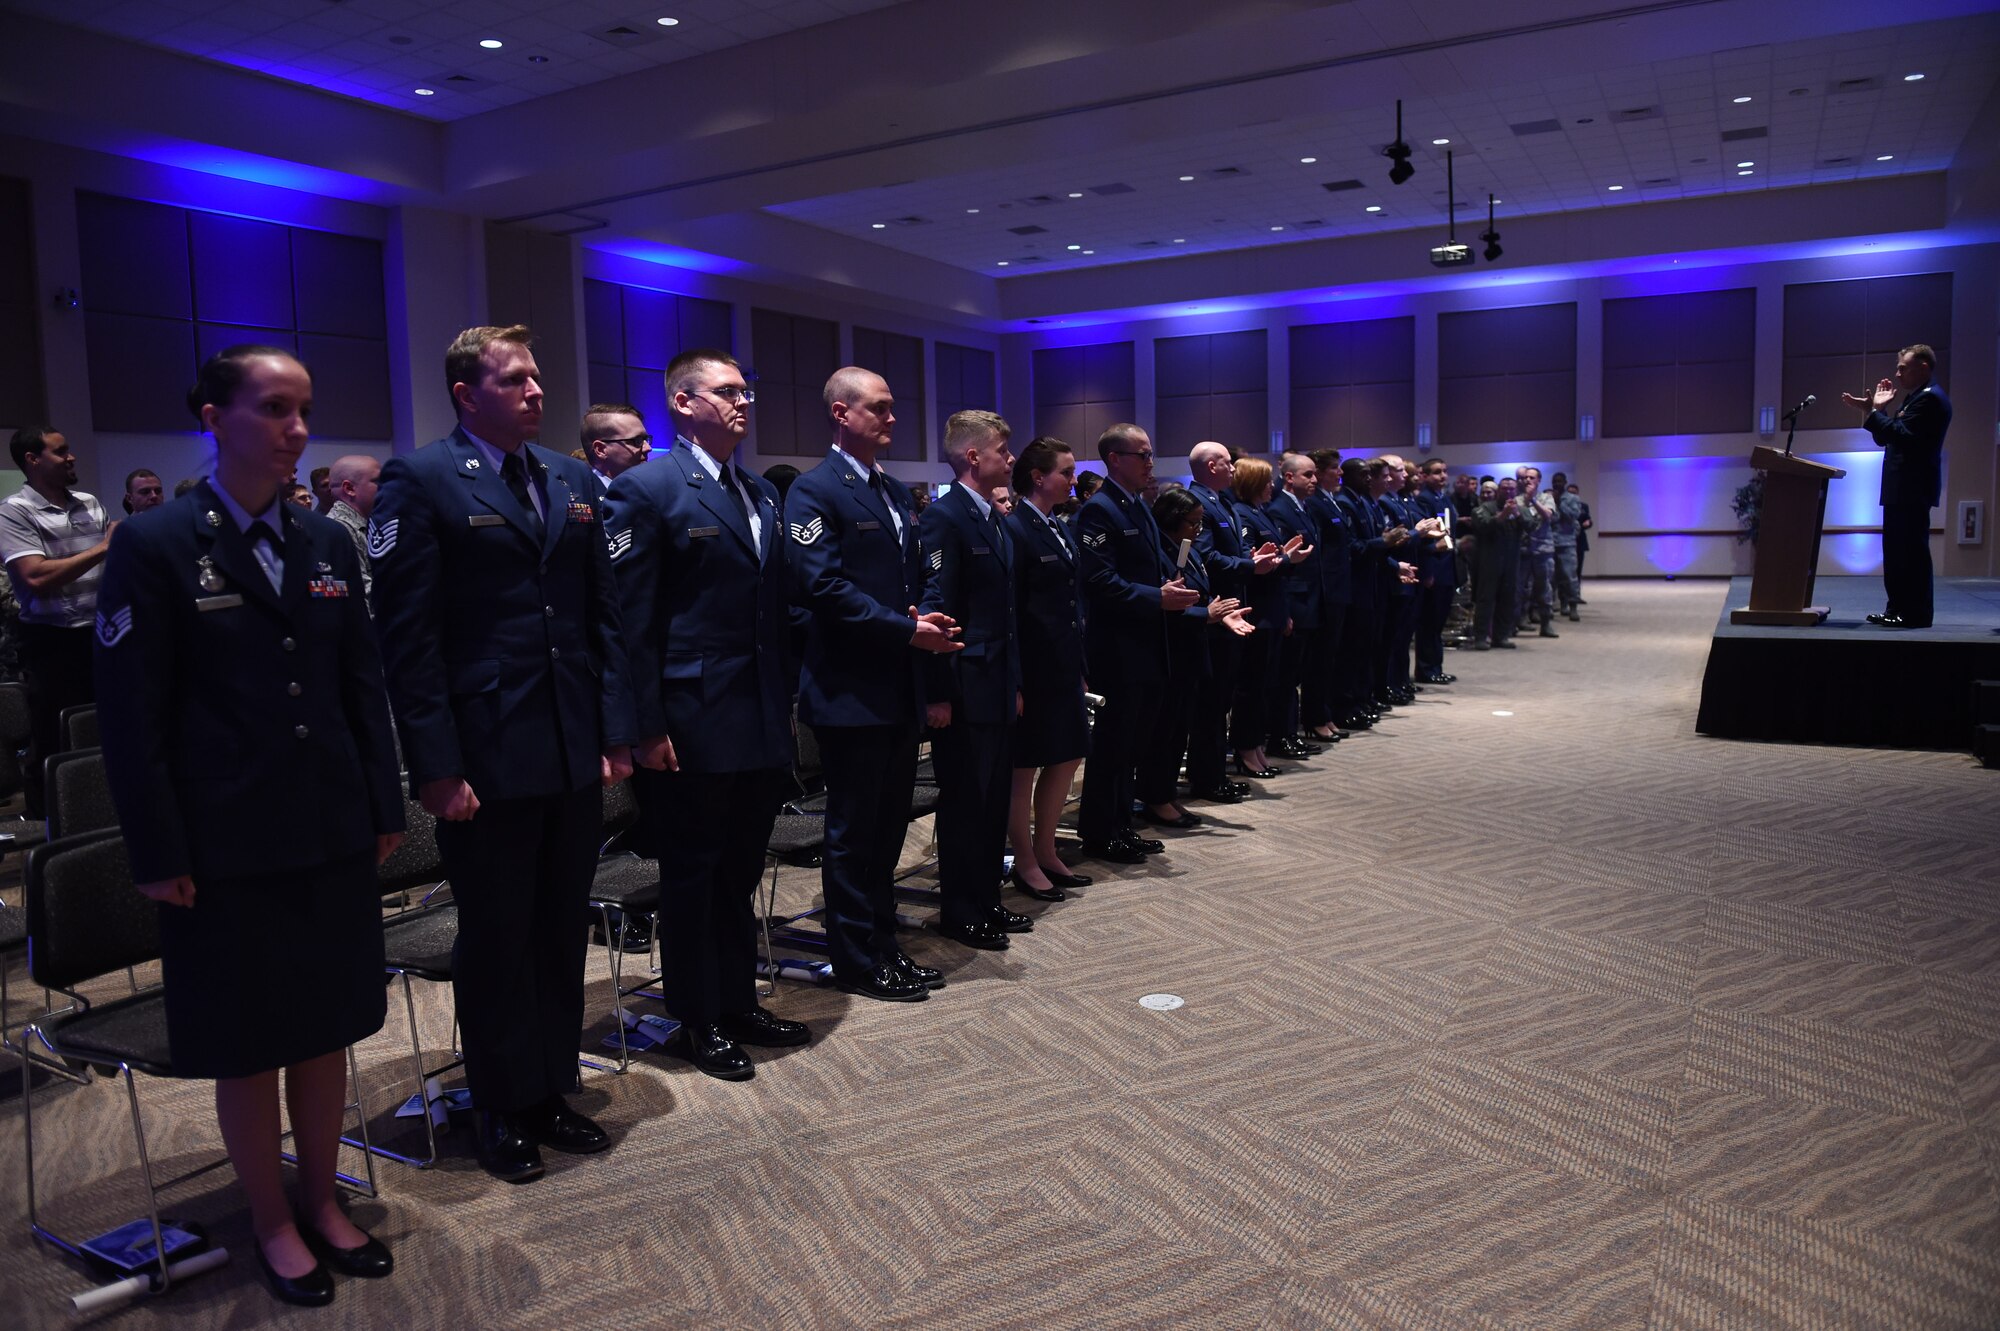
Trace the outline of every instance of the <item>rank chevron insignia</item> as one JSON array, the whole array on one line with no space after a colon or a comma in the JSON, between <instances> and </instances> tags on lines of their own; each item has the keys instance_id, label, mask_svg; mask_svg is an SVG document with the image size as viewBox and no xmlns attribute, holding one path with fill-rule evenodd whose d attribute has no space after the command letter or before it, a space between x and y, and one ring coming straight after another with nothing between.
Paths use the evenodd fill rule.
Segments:
<instances>
[{"instance_id":1,"label":"rank chevron insignia","mask_svg":"<svg viewBox=\"0 0 2000 1331\"><path fill-rule=\"evenodd\" d=\"M371 521L367 530L367 547L371 559L381 559L392 551L396 544L400 522L400 518L392 518L380 523Z\"/></svg>"},{"instance_id":2,"label":"rank chevron insignia","mask_svg":"<svg viewBox=\"0 0 2000 1331\"><path fill-rule=\"evenodd\" d=\"M789 529L793 540L801 545L813 545L824 533L824 522L822 518L815 518L806 524L791 524Z\"/></svg>"},{"instance_id":3,"label":"rank chevron insignia","mask_svg":"<svg viewBox=\"0 0 2000 1331\"><path fill-rule=\"evenodd\" d=\"M943 560L943 553L941 549L932 552L928 558L929 567L935 571L941 571Z\"/></svg>"},{"instance_id":4,"label":"rank chevron insignia","mask_svg":"<svg viewBox=\"0 0 2000 1331\"><path fill-rule=\"evenodd\" d=\"M1094 549L1100 548L1106 543L1108 533L1099 532L1095 533L1087 532L1081 534L1080 540Z\"/></svg>"},{"instance_id":5,"label":"rank chevron insignia","mask_svg":"<svg viewBox=\"0 0 2000 1331\"><path fill-rule=\"evenodd\" d=\"M128 606L108 614L99 609L96 618L96 632L99 642L107 648L115 646L130 632L133 625L133 610Z\"/></svg>"},{"instance_id":6,"label":"rank chevron insignia","mask_svg":"<svg viewBox=\"0 0 2000 1331\"><path fill-rule=\"evenodd\" d=\"M634 534L631 529L626 529L611 534L608 539L610 558L615 561L628 552L633 544Z\"/></svg>"}]
</instances>

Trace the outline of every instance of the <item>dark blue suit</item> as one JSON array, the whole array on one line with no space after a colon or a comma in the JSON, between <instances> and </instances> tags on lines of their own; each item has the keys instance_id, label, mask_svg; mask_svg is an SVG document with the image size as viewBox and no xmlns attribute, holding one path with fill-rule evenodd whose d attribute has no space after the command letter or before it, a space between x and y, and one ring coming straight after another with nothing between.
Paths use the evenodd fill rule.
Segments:
<instances>
[{"instance_id":1,"label":"dark blue suit","mask_svg":"<svg viewBox=\"0 0 2000 1331\"><path fill-rule=\"evenodd\" d=\"M1211 793L1224 785L1229 746L1228 721L1243 651L1242 641L1224 627L1208 627L1209 671L1198 686L1188 742L1187 761L1188 786L1193 793ZM1213 597L1245 601L1252 577L1252 548L1246 548L1235 511L1234 496L1227 491L1217 491L1197 482L1189 490L1203 506L1203 530L1196 544Z\"/></svg>"},{"instance_id":2,"label":"dark blue suit","mask_svg":"<svg viewBox=\"0 0 2000 1331\"><path fill-rule=\"evenodd\" d=\"M403 810L381 667L354 546L339 523L278 505L283 583L274 591L247 538L207 484L119 526L98 593L95 673L105 767L136 882L193 876L194 907L160 907L170 1037L177 1071L188 1076L241 1076L341 1049L379 1028L383 1020L382 945L373 855L377 835L403 829ZM270 1002L268 987L301 984L313 1001L299 1009Z\"/></svg>"},{"instance_id":3,"label":"dark blue suit","mask_svg":"<svg viewBox=\"0 0 2000 1331\"><path fill-rule=\"evenodd\" d=\"M1342 509L1328 490L1321 488L1304 502L1312 521L1320 585L1321 627L1308 638L1301 680L1301 721L1307 727L1330 725L1344 712L1337 704L1337 674L1340 642L1352 596L1351 534Z\"/></svg>"},{"instance_id":4,"label":"dark blue suit","mask_svg":"<svg viewBox=\"0 0 2000 1331\"><path fill-rule=\"evenodd\" d=\"M1287 562L1279 571L1285 582L1291 633L1280 644L1278 693L1269 716L1273 741L1296 735L1301 729L1302 712L1301 695L1309 649L1319 634L1324 621L1324 602L1320 565L1326 554L1318 547L1316 523L1302 502L1281 487L1268 506L1268 514L1284 538L1280 546L1296 535L1312 548L1312 553L1297 563Z\"/></svg>"},{"instance_id":5,"label":"dark blue suit","mask_svg":"<svg viewBox=\"0 0 2000 1331\"><path fill-rule=\"evenodd\" d=\"M1379 687L1377 675L1381 665L1382 623L1386 609L1385 568L1392 555L1384 535L1387 529L1384 512L1372 499L1344 487L1335 498L1350 535L1351 599L1337 654L1337 707L1344 717L1362 711Z\"/></svg>"},{"instance_id":6,"label":"dark blue suit","mask_svg":"<svg viewBox=\"0 0 2000 1331\"><path fill-rule=\"evenodd\" d=\"M1263 746L1278 730L1283 710L1279 679L1282 648L1292 605L1286 563L1270 572L1252 576L1245 600L1255 632L1243 639L1230 722L1230 741L1238 752ZM1281 547L1290 535L1275 522L1269 506L1237 502L1234 513L1244 542L1251 550L1270 542Z\"/></svg>"},{"instance_id":7,"label":"dark blue suit","mask_svg":"<svg viewBox=\"0 0 2000 1331\"><path fill-rule=\"evenodd\" d=\"M927 577L920 610L944 612L958 623L963 651L926 662L926 701L951 705L951 723L932 738L940 791L937 829L943 924L964 926L988 923L998 905L1011 793L1010 732L1023 682L1016 639L1015 562L1018 557L997 511L982 513L961 483L922 512L919 527Z\"/></svg>"},{"instance_id":8,"label":"dark blue suit","mask_svg":"<svg viewBox=\"0 0 2000 1331\"><path fill-rule=\"evenodd\" d=\"M1457 576L1455 554L1441 540L1425 537L1418 545L1419 586L1417 619L1414 642L1418 675L1433 676L1443 673L1443 632L1455 595ZM1457 514L1449 494L1424 489L1412 501L1418 517L1444 517L1456 527Z\"/></svg>"},{"instance_id":9,"label":"dark blue suit","mask_svg":"<svg viewBox=\"0 0 2000 1331\"><path fill-rule=\"evenodd\" d=\"M676 439L670 451L620 475L608 491L607 524L640 737L669 736L679 764L678 771L635 770L634 786L651 847L660 852L662 960L668 1007L682 1021L700 1027L755 1008L755 890L793 754L782 527L773 487L730 462L721 465L740 490L711 477L687 440ZM747 495L761 523L762 551L753 537L748 505L738 495Z\"/></svg>"},{"instance_id":10,"label":"dark blue suit","mask_svg":"<svg viewBox=\"0 0 2000 1331\"><path fill-rule=\"evenodd\" d=\"M908 611L921 599L923 583L917 525L905 487L874 472L874 481L862 479L848 455L836 451L795 481L786 495L787 558L791 597L811 613L800 684L799 717L817 732L827 779L827 842L822 874L832 966L838 975L858 981L897 952L892 882L909 822L923 694L919 653L909 646L917 628Z\"/></svg>"},{"instance_id":11,"label":"dark blue suit","mask_svg":"<svg viewBox=\"0 0 2000 1331\"><path fill-rule=\"evenodd\" d=\"M1129 495L1108 479L1078 510L1076 528L1086 596L1086 648L1092 688L1106 698L1093 735L1093 750L1079 807L1079 834L1093 848L1130 835L1136 766L1158 714L1169 671L1161 588L1173 575L1156 522L1141 498Z\"/></svg>"},{"instance_id":12,"label":"dark blue suit","mask_svg":"<svg viewBox=\"0 0 2000 1331\"><path fill-rule=\"evenodd\" d=\"M1883 564L1888 613L1920 627L1931 624L1933 617L1932 565L1929 550L1930 509L1938 503L1941 493L1943 440L1953 415L1949 399L1933 383L1908 395L1893 418L1880 411L1871 411L1863 426L1884 452L1879 501L1883 508Z\"/></svg>"},{"instance_id":13,"label":"dark blue suit","mask_svg":"<svg viewBox=\"0 0 2000 1331\"><path fill-rule=\"evenodd\" d=\"M1012 731L1012 764L1018 768L1039 768L1083 758L1088 748L1088 722L1083 698L1085 671L1081 573L1074 540L1064 522L1023 511L1024 498L1003 522L1011 538L1014 557L1016 620L1024 708Z\"/></svg>"},{"instance_id":14,"label":"dark blue suit","mask_svg":"<svg viewBox=\"0 0 2000 1331\"><path fill-rule=\"evenodd\" d=\"M1421 567L1423 557L1419 543L1415 538L1398 553L1385 562L1387 599L1385 603L1378 688L1399 689L1411 684L1411 656L1418 615L1418 586L1403 584L1394 567L1397 558ZM1386 494L1378 502L1384 512L1387 528L1413 528L1421 516L1414 502L1396 494Z\"/></svg>"},{"instance_id":15,"label":"dark blue suit","mask_svg":"<svg viewBox=\"0 0 2000 1331\"><path fill-rule=\"evenodd\" d=\"M438 823L438 842L461 914L454 975L468 1081L480 1109L503 1113L533 1108L574 1088L582 1014L586 908L602 823L601 763L604 751L638 739L598 482L585 463L533 445L522 446L530 486L542 496L546 520L525 509L462 430L386 464L368 529L385 666L413 792L431 780L463 776L481 802L473 820Z\"/></svg>"},{"instance_id":16,"label":"dark blue suit","mask_svg":"<svg viewBox=\"0 0 2000 1331\"><path fill-rule=\"evenodd\" d=\"M1162 698L1159 719L1144 743L1136 775L1136 794L1142 805L1165 806L1175 802L1181 765L1194 734L1202 691L1212 671L1211 639L1207 607L1215 598L1209 567L1198 548L1194 548L1178 573L1186 585L1200 595L1199 603L1167 618L1169 659L1172 681ZM1163 544L1163 551L1170 562L1178 555L1177 545ZM1192 790L1208 789L1191 784Z\"/></svg>"}]
</instances>

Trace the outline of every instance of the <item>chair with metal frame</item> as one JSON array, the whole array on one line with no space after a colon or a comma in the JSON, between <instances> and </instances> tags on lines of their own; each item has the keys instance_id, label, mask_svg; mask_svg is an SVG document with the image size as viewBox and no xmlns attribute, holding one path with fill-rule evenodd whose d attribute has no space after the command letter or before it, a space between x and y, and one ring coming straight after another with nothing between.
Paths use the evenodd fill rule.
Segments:
<instances>
[{"instance_id":1,"label":"chair with metal frame","mask_svg":"<svg viewBox=\"0 0 2000 1331\"><path fill-rule=\"evenodd\" d=\"M32 738L32 719L26 686L18 681L0 682L0 800L10 800L24 791L26 754ZM46 839L43 820L20 814L0 815L0 853L26 849Z\"/></svg>"},{"instance_id":2,"label":"chair with metal frame","mask_svg":"<svg viewBox=\"0 0 2000 1331\"><path fill-rule=\"evenodd\" d=\"M69 1240L42 1223L35 1187L33 1094L28 1046L37 1042L53 1056L116 1072L123 1081L147 1197L156 1275L151 1293L163 1292L172 1282L158 1192L227 1164L226 1156L170 1180L155 1181L134 1074L175 1077L166 1025L163 989L157 986L97 1004L76 991L86 982L156 959L159 954L157 907L135 889L123 837L116 830L101 830L50 841L29 854L26 878L30 970L34 980L72 999L70 1008L39 1017L25 1028L21 1047L26 1195L31 1234L78 1258L91 1259L83 1242ZM366 1179L337 1174L339 1181L366 1196L376 1195L372 1158L367 1149L367 1125L358 1099L348 1106L359 1118ZM349 1074L359 1083L354 1049L348 1048Z\"/></svg>"},{"instance_id":3,"label":"chair with metal frame","mask_svg":"<svg viewBox=\"0 0 2000 1331\"><path fill-rule=\"evenodd\" d=\"M404 798L405 839L378 869L378 885L384 897L398 897L401 908L384 920L385 971L392 984L399 978L410 1040L410 1054L415 1090L426 1132L427 1153L421 1157L405 1154L385 1145L365 1145L370 1153L421 1169L434 1165L439 1157L437 1138L438 1119L443 1118L441 1095L434 1093L438 1078L462 1065L463 1059L456 1047L457 1019L454 1005L452 1025L452 1058L436 1066L426 1068L415 1007L412 978L447 984L453 979L453 954L458 932L458 908L454 901L432 902L439 892L448 889L437 844L435 820L415 799ZM410 891L425 889L416 906L407 905ZM349 1145L364 1146L363 1142L345 1139Z\"/></svg>"},{"instance_id":4,"label":"chair with metal frame","mask_svg":"<svg viewBox=\"0 0 2000 1331\"><path fill-rule=\"evenodd\" d=\"M615 1068L584 1057L579 1060L595 1070L609 1070L621 1075L629 1070L632 1052L626 998L656 989L661 971L657 953L661 881L658 861L621 847L639 819L639 808L629 780L612 786L604 793L603 840L587 903L597 912L610 970L614 1024L619 1057ZM622 935L634 919L646 920L649 978L629 987L624 984Z\"/></svg>"}]
</instances>

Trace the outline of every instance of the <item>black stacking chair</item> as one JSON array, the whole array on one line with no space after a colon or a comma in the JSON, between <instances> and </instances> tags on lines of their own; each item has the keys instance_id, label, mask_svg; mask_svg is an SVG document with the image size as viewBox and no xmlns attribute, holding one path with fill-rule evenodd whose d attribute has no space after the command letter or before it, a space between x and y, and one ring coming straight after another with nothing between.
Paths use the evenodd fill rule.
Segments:
<instances>
[{"instance_id":1,"label":"black stacking chair","mask_svg":"<svg viewBox=\"0 0 2000 1331\"><path fill-rule=\"evenodd\" d=\"M97 710L95 704L80 704L63 709L59 716L59 733L63 750L93 749L99 747L99 735L97 721Z\"/></svg>"},{"instance_id":2,"label":"black stacking chair","mask_svg":"<svg viewBox=\"0 0 2000 1331\"><path fill-rule=\"evenodd\" d=\"M46 804L48 836L51 840L92 831L117 828L118 823L101 749L89 748L50 755L45 761L44 797Z\"/></svg>"},{"instance_id":3,"label":"black stacking chair","mask_svg":"<svg viewBox=\"0 0 2000 1331\"><path fill-rule=\"evenodd\" d=\"M393 981L399 976L408 1026L415 1095L422 1099L427 1151L422 1157L405 1154L385 1145L369 1145L363 1140L345 1139L349 1144L420 1169L430 1167L438 1159L435 1079L463 1065L456 1047L456 1015L453 1011L453 1058L426 1069L414 1003L412 978L449 984L453 976L452 961L458 930L458 909L454 901L434 902L435 895L446 886L432 818L415 799L405 798L406 839L377 870L383 897L393 896L406 903L411 890L427 889L417 905L390 915L384 921L385 969Z\"/></svg>"},{"instance_id":4,"label":"black stacking chair","mask_svg":"<svg viewBox=\"0 0 2000 1331\"><path fill-rule=\"evenodd\" d=\"M661 896L658 861L619 847L638 821L639 809L629 780L610 787L604 794L603 841L588 900L603 931L613 990L613 1012L620 1054L615 1068L585 1057L580 1060L591 1068L625 1074L631 1063L625 998L657 987L660 969L657 957L659 904ZM622 935L630 920L646 920L649 978L630 987L624 984Z\"/></svg>"},{"instance_id":5,"label":"black stacking chair","mask_svg":"<svg viewBox=\"0 0 2000 1331\"><path fill-rule=\"evenodd\" d=\"M38 1043L52 1055L116 1073L123 1080L152 1224L160 1291L170 1283L158 1197L159 1191L226 1164L226 1156L171 1180L154 1180L134 1072L167 1078L175 1075L167 1036L163 990L157 986L97 1004L75 991L81 984L158 958L157 907L135 889L123 837L114 830L101 830L46 842L29 853L26 877L30 972L37 982L70 998L71 1006L27 1024L21 1046L26 1191L31 1234L77 1257L87 1256L82 1246L42 1224L35 1189L30 1043ZM372 1197L375 1191L371 1159L366 1181L341 1175L342 1182ZM354 1050L349 1048L350 1077L358 1076ZM366 1114L362 1114L360 1145L366 1148Z\"/></svg>"}]
</instances>

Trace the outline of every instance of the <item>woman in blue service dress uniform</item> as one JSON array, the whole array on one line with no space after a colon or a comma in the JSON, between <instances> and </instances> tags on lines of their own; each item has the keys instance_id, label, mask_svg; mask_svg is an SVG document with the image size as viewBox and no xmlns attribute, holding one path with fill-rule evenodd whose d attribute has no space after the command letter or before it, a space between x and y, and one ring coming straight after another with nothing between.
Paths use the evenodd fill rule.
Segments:
<instances>
[{"instance_id":1,"label":"woman in blue service dress uniform","mask_svg":"<svg viewBox=\"0 0 2000 1331\"><path fill-rule=\"evenodd\" d=\"M1251 777L1272 777L1286 771L1268 764L1264 749L1279 700L1280 640L1284 637L1289 617L1285 579L1274 572L1250 577L1247 604L1255 632L1245 640L1231 712L1231 740L1238 774ZM1267 510L1274 493L1274 472L1269 462L1247 457L1237 462L1232 484L1244 549L1270 544L1288 548L1289 537L1272 518Z\"/></svg>"},{"instance_id":2,"label":"woman in blue service dress uniform","mask_svg":"<svg viewBox=\"0 0 2000 1331\"><path fill-rule=\"evenodd\" d=\"M1044 435L1030 442L1017 457L1012 479L1018 503L1005 521L1015 554L1017 638L1020 646L1022 707L1011 736L1013 769L1009 840L1015 854L1014 884L1029 896L1048 901L1066 900L1065 888L1089 885L1089 876L1071 873L1056 851L1056 828L1074 776L1088 748L1081 591L1074 534L1054 511L1071 496L1076 464L1069 444Z\"/></svg>"},{"instance_id":3,"label":"woman in blue service dress uniform","mask_svg":"<svg viewBox=\"0 0 2000 1331\"><path fill-rule=\"evenodd\" d=\"M313 384L304 366L280 349L240 344L219 352L204 364L188 404L216 444L215 474L182 496L120 525L105 563L97 616L96 678L103 754L135 881L159 906L168 1039L177 1074L215 1080L217 1117L234 1170L248 1196L259 1261L279 1299L314 1306L334 1298L330 1268L356 1277L389 1275L391 1253L348 1219L335 1200L335 1163L347 1094L345 1050L384 1024L384 950L376 867L401 839L402 804L380 660L352 540L340 524L280 501L306 443ZM280 1179L280 1068L300 1163L296 1214Z\"/></svg>"}]
</instances>

